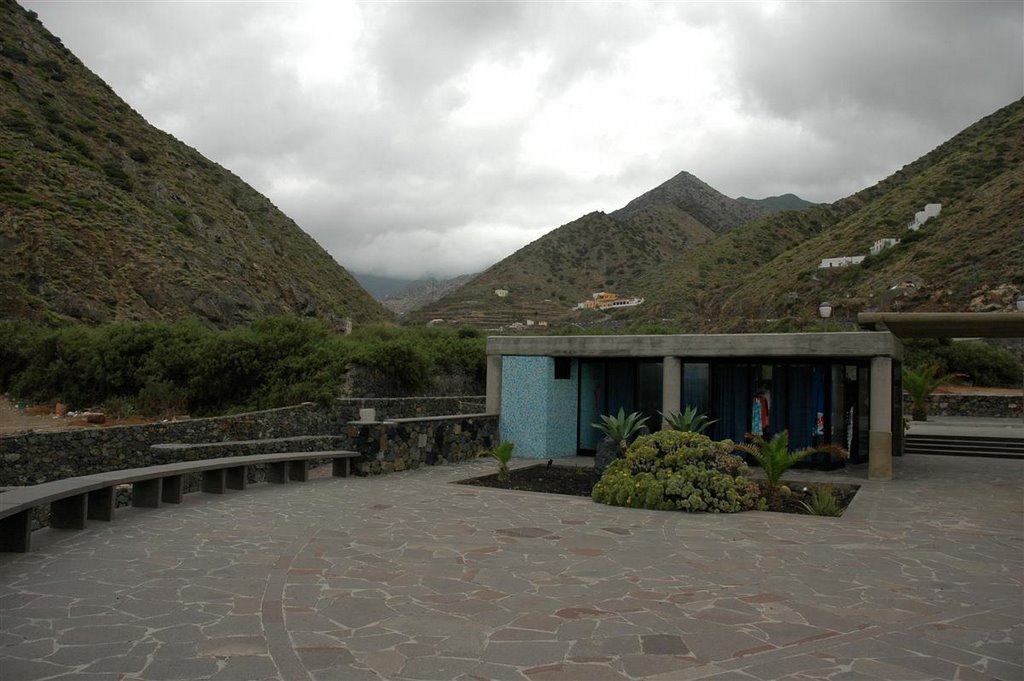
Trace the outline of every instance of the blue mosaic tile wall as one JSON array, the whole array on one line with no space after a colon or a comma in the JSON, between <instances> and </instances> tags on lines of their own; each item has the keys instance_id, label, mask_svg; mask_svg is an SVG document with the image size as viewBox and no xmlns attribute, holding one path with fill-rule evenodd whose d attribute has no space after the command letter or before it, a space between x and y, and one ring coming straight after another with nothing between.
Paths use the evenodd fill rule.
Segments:
<instances>
[{"instance_id":1,"label":"blue mosaic tile wall","mask_svg":"<svg viewBox=\"0 0 1024 681\"><path fill-rule=\"evenodd\" d=\"M576 455L576 425L578 369L577 362L573 361L570 379L554 380L554 360L549 357L504 356L502 366L502 381L500 439L516 443L515 456L519 458L549 458Z\"/></svg>"},{"instance_id":2,"label":"blue mosaic tile wall","mask_svg":"<svg viewBox=\"0 0 1024 681\"><path fill-rule=\"evenodd\" d=\"M570 379L553 380L553 365L548 375L547 442L547 458L567 456L575 456L577 452L578 385L579 377L578 361L572 359Z\"/></svg>"}]
</instances>

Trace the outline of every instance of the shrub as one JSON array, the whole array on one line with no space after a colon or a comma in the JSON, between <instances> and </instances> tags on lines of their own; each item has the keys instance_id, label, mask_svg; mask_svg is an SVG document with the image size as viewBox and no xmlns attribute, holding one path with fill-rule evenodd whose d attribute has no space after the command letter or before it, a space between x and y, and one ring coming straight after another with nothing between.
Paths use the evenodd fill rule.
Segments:
<instances>
[{"instance_id":1,"label":"shrub","mask_svg":"<svg viewBox=\"0 0 1024 681\"><path fill-rule=\"evenodd\" d=\"M592 491L594 501L611 505L660 510L676 510L722 512L735 512L754 509L760 506L757 486L746 478L747 467L740 458L730 453L734 445L730 441L716 442L696 432L661 431L654 434L640 437L629 448L624 457L610 464Z\"/></svg>"},{"instance_id":2,"label":"shrub","mask_svg":"<svg viewBox=\"0 0 1024 681\"><path fill-rule=\"evenodd\" d=\"M905 341L906 350L905 365L916 367L934 365L940 374L945 374L961 378L976 386L1001 387L1013 387L1019 385L1021 372L1021 363L1016 353L1009 350L995 347L986 342L970 341L951 341L947 339L916 339Z\"/></svg>"},{"instance_id":3,"label":"shrub","mask_svg":"<svg viewBox=\"0 0 1024 681\"><path fill-rule=\"evenodd\" d=\"M800 504L807 514L813 515L835 517L841 516L843 511L839 504L833 488L831 484L826 483L813 487L810 496L810 501L801 501Z\"/></svg>"}]
</instances>

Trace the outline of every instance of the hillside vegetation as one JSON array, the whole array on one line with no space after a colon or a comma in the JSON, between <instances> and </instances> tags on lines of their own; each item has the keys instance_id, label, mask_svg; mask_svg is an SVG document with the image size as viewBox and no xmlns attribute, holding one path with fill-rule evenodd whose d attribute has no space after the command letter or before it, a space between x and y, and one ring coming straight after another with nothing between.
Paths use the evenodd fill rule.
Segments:
<instances>
[{"instance_id":1,"label":"hillside vegetation","mask_svg":"<svg viewBox=\"0 0 1024 681\"><path fill-rule=\"evenodd\" d=\"M873 186L830 205L819 205L797 213L788 212L757 219L645 274L637 286L649 303L631 312L633 319L666 319L690 331L792 328L817 322L817 306L823 299L834 303L836 318L852 320L861 310L976 311L1010 310L1024 286L1024 100L1019 100L976 123L920 159ZM829 270L816 269L821 258L866 254L875 240L888 237L902 238L902 243L866 259L863 264ZM905 228L926 203L942 203L942 213L915 233ZM890 290L895 284L912 281L914 288Z\"/></svg>"},{"instance_id":2,"label":"hillside vegetation","mask_svg":"<svg viewBox=\"0 0 1024 681\"><path fill-rule=\"evenodd\" d=\"M639 284L646 271L655 270L705 242L764 213L761 208L728 198L685 171L612 213L594 212L563 225L504 259L436 302L409 313L408 320L421 324L439 317L449 324L494 327L528 319L561 322L580 316L571 312L573 305L604 289L626 295L644 295ZM509 290L507 297L497 297L495 290Z\"/></svg>"},{"instance_id":3,"label":"hillside vegetation","mask_svg":"<svg viewBox=\"0 0 1024 681\"><path fill-rule=\"evenodd\" d=\"M215 325L226 326L284 313L320 318L334 325L344 317L359 321L389 320L390 314L367 294L313 239L245 182L176 139L148 124L26 11L11 0L0 0L0 233L0 319L29 319L41 322L174 319L189 314Z\"/></svg>"},{"instance_id":4,"label":"hillside vegetation","mask_svg":"<svg viewBox=\"0 0 1024 681\"><path fill-rule=\"evenodd\" d=\"M836 323L852 324L859 310L977 311L1009 310L1024 287L1024 100L1019 100L987 117L875 185L831 204L810 204L790 194L761 200L727 198L685 172L612 214L592 213L553 231L495 265L463 287L409 317L417 323L440 317L449 323L495 327L529 319L549 321L553 325L575 324L621 328L653 323L678 332L788 331L821 324L816 308L823 299L834 304ZM573 305L598 289L645 298L644 305L608 312L569 312ZM874 241L896 237L903 241L858 265L819 271L822 258L868 254ZM927 203L942 203L942 213L915 233L905 228ZM507 298L496 297L494 289L509 289Z\"/></svg>"}]
</instances>

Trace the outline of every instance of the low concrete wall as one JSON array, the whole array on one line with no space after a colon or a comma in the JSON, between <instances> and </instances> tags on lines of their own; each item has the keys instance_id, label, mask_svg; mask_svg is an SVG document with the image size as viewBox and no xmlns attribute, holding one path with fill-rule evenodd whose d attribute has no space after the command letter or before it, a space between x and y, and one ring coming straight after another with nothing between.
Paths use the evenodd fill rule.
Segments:
<instances>
[{"instance_id":1,"label":"low concrete wall","mask_svg":"<svg viewBox=\"0 0 1024 681\"><path fill-rule=\"evenodd\" d=\"M479 412L483 410L484 398L480 396L434 398L351 398L339 400L328 408L312 404L220 417L141 425L16 434L0 437L0 486L18 486L36 484L64 478L169 462L155 457L150 445L164 443L200 443L311 435L340 435L349 422L358 419L360 409L374 408L378 419L416 417Z\"/></svg>"},{"instance_id":2,"label":"low concrete wall","mask_svg":"<svg viewBox=\"0 0 1024 681\"><path fill-rule=\"evenodd\" d=\"M1024 405L1024 396L1018 395L986 395L964 394L936 394L930 396L928 414L938 416L973 416L1011 418L1021 418ZM904 414L909 416L911 402L909 396L904 395Z\"/></svg>"}]
</instances>

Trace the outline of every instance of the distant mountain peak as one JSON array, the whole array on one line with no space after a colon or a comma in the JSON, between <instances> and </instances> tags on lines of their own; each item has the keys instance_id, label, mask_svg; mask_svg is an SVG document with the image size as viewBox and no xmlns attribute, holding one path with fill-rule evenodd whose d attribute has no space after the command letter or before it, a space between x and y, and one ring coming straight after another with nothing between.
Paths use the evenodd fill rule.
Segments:
<instances>
[{"instance_id":1,"label":"distant mountain peak","mask_svg":"<svg viewBox=\"0 0 1024 681\"><path fill-rule=\"evenodd\" d=\"M653 205L668 206L686 211L714 232L719 233L727 231L760 216L765 212L757 205L741 203L721 193L696 176L686 171L682 171L653 189L630 201L626 206L612 213L613 216L630 216Z\"/></svg>"}]
</instances>

